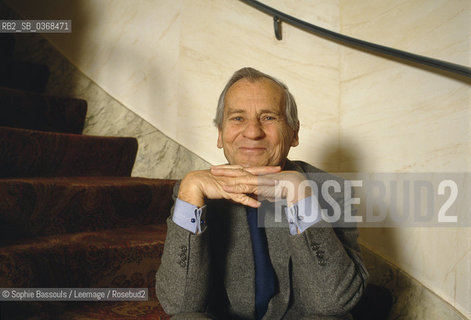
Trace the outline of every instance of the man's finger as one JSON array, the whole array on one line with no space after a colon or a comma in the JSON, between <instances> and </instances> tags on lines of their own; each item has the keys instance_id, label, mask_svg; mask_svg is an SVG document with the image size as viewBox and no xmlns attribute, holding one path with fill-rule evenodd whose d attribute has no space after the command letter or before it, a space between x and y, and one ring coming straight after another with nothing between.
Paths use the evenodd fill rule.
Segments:
<instances>
[{"instance_id":1,"label":"man's finger","mask_svg":"<svg viewBox=\"0 0 471 320\"><path fill-rule=\"evenodd\" d=\"M255 196L260 201L265 199L274 202L283 199L282 192L284 191L276 186L258 186L239 184L237 185L227 185L223 186L223 190L229 193L239 194L243 194Z\"/></svg>"},{"instance_id":2,"label":"man's finger","mask_svg":"<svg viewBox=\"0 0 471 320\"><path fill-rule=\"evenodd\" d=\"M218 176L229 176L234 177L244 175L248 173L254 175L263 175L277 173L281 171L281 167L277 166L254 167L250 167L244 168L240 166L234 165L223 165L219 166L211 166L211 173Z\"/></svg>"},{"instance_id":3,"label":"man's finger","mask_svg":"<svg viewBox=\"0 0 471 320\"><path fill-rule=\"evenodd\" d=\"M234 169L238 169L243 168L242 166L238 165L222 164L220 165L212 165L211 168L219 168Z\"/></svg>"},{"instance_id":4,"label":"man's finger","mask_svg":"<svg viewBox=\"0 0 471 320\"><path fill-rule=\"evenodd\" d=\"M233 177L225 179L223 184L226 185L244 185L257 186L275 186L279 183L276 179L264 177L265 176L242 176L238 177Z\"/></svg>"},{"instance_id":5,"label":"man's finger","mask_svg":"<svg viewBox=\"0 0 471 320\"><path fill-rule=\"evenodd\" d=\"M239 184L260 185L274 186L279 182L275 178L262 176L256 176L251 174L244 171L237 169L226 170L218 171L221 169L211 169L211 175L222 185L234 185Z\"/></svg>"},{"instance_id":6,"label":"man's finger","mask_svg":"<svg viewBox=\"0 0 471 320\"><path fill-rule=\"evenodd\" d=\"M237 177L246 175L251 174L243 168L239 166L220 166L214 167L213 165L210 170L213 175L218 176Z\"/></svg>"},{"instance_id":7,"label":"man's finger","mask_svg":"<svg viewBox=\"0 0 471 320\"><path fill-rule=\"evenodd\" d=\"M229 193L230 199L235 202L239 203L243 205L248 206L255 208L256 208L260 207L261 203L261 202L246 195L247 194L235 193Z\"/></svg>"},{"instance_id":8,"label":"man's finger","mask_svg":"<svg viewBox=\"0 0 471 320\"><path fill-rule=\"evenodd\" d=\"M260 195L257 195L257 200L261 202L262 201L266 201L264 200L271 202L275 202L281 200L275 197L268 197Z\"/></svg>"},{"instance_id":9,"label":"man's finger","mask_svg":"<svg viewBox=\"0 0 471 320\"><path fill-rule=\"evenodd\" d=\"M268 174L277 173L281 171L281 167L279 166L264 166L260 167L248 167L244 169L254 175L263 175Z\"/></svg>"},{"instance_id":10,"label":"man's finger","mask_svg":"<svg viewBox=\"0 0 471 320\"><path fill-rule=\"evenodd\" d=\"M252 185L243 184L240 184L236 185L227 185L223 186L223 189L227 192L231 193L246 194L252 194L256 192L257 187Z\"/></svg>"}]
</instances>

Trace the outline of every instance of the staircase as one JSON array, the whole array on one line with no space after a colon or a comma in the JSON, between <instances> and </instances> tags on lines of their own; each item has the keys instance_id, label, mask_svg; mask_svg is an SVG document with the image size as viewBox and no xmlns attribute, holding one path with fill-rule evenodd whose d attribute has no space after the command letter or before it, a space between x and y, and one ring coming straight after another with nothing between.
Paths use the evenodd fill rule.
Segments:
<instances>
[{"instance_id":1,"label":"staircase","mask_svg":"<svg viewBox=\"0 0 471 320\"><path fill-rule=\"evenodd\" d=\"M165 220L172 204L171 195L175 180L138 178L130 177L138 147L136 138L87 136L82 134L87 106L86 101L73 98L51 96L43 93L50 75L47 66L13 60L14 36L0 34L0 287L29 288L67 288L72 287L149 288L149 302L0 302L0 319L168 319L154 295L155 273L159 265L166 233Z\"/></svg>"}]
</instances>

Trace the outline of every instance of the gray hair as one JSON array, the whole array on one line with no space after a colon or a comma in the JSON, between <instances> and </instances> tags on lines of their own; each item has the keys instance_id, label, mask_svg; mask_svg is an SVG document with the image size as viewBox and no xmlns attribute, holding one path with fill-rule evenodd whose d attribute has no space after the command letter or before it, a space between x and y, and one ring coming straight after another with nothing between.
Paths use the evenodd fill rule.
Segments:
<instances>
[{"instance_id":1,"label":"gray hair","mask_svg":"<svg viewBox=\"0 0 471 320\"><path fill-rule=\"evenodd\" d=\"M288 124L290 128L296 131L299 129L299 123L297 111L297 106L293 96L286 85L277 79L271 76L249 67L245 67L235 72L229 80L220 95L218 102L215 119L213 121L216 126L220 129L222 128L225 98L228 90L234 83L242 79L247 79L253 81L263 78L271 80L281 87L284 93L285 107L285 112Z\"/></svg>"}]
</instances>

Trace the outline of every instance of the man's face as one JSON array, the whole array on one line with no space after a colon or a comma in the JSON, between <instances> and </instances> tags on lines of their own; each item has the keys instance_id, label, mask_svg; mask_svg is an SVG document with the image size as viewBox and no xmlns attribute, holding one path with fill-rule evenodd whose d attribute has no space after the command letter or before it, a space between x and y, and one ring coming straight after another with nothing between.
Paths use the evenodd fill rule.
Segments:
<instances>
[{"instance_id":1,"label":"man's face","mask_svg":"<svg viewBox=\"0 0 471 320\"><path fill-rule=\"evenodd\" d=\"M229 89L226 95L222 129L220 129L217 144L219 148L223 148L226 159L232 164L241 165L245 167L254 166L283 166L287 157L290 147L298 146L298 133L289 127L286 120L284 97L282 89L274 81L264 78L253 81L242 79L233 84Z\"/></svg>"}]
</instances>

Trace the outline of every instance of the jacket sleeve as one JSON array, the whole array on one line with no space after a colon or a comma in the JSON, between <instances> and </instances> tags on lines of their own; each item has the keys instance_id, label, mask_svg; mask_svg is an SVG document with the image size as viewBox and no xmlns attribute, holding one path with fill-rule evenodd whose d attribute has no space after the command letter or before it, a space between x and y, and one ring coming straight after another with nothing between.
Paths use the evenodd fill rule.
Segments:
<instances>
[{"instance_id":1,"label":"jacket sleeve","mask_svg":"<svg viewBox=\"0 0 471 320\"><path fill-rule=\"evenodd\" d=\"M303 308L302 313L317 315L341 315L349 312L360 299L366 286L366 281L368 277L368 273L362 261L360 248L357 242L358 232L355 224L342 224L345 215L343 186L341 192L331 193L331 198L340 206L340 224L321 221L310 227L301 234L290 236L291 261L294 301ZM319 204L329 212L333 209L323 198L319 196ZM343 185L342 181L336 178Z\"/></svg>"},{"instance_id":2,"label":"jacket sleeve","mask_svg":"<svg viewBox=\"0 0 471 320\"><path fill-rule=\"evenodd\" d=\"M210 280L209 265L210 260L209 253L209 236L207 230L204 230L200 233L196 235L175 224L172 220L170 216L167 220L167 233L163 252L160 265L156 275L156 294L165 312L171 315L187 312L205 312L207 306ZM174 189L174 201L178 193L179 183L177 183Z\"/></svg>"}]
</instances>

